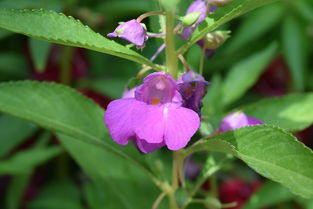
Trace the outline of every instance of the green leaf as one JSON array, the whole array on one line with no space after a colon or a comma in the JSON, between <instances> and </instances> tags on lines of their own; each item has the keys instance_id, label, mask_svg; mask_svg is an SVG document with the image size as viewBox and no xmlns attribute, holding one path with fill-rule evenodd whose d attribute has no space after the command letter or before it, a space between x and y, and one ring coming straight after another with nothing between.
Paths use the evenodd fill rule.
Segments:
<instances>
[{"instance_id":1,"label":"green leaf","mask_svg":"<svg viewBox=\"0 0 313 209\"><path fill-rule=\"evenodd\" d=\"M75 140L74 140L67 136L60 134L58 136L65 148L80 166L91 178L98 188L103 195L105 205L95 207L98 208L104 208L113 209L117 208L122 209L130 209L134 208L139 209L143 209L150 208L158 195L158 190L150 180L148 175L135 167L135 166L122 158L109 152L104 152L101 148Z\"/></svg>"},{"instance_id":2,"label":"green leaf","mask_svg":"<svg viewBox=\"0 0 313 209\"><path fill-rule=\"evenodd\" d=\"M109 138L103 120L104 112L99 106L76 91L66 86L57 84L31 81L4 83L0 84L0 111L4 112L29 121L55 132L61 133L82 141L88 144L91 144L96 147L101 147L104 151L112 152L122 157L150 174L149 167L140 153L131 146L119 146Z\"/></svg>"},{"instance_id":3,"label":"green leaf","mask_svg":"<svg viewBox=\"0 0 313 209\"><path fill-rule=\"evenodd\" d=\"M43 188L41 190L37 197L33 200L27 204L27 208L34 209L83 209L82 202L81 204L79 189L73 182L65 180L61 180L63 181L59 181L51 182Z\"/></svg>"},{"instance_id":4,"label":"green leaf","mask_svg":"<svg viewBox=\"0 0 313 209\"><path fill-rule=\"evenodd\" d=\"M254 193L244 205L241 209L256 209L269 207L289 200L293 199L294 195L287 189L279 184L276 183L271 181L267 181Z\"/></svg>"},{"instance_id":5,"label":"green leaf","mask_svg":"<svg viewBox=\"0 0 313 209\"><path fill-rule=\"evenodd\" d=\"M278 0L232 0L229 4L224 7L220 8L219 8L211 15L207 18L206 19L193 34L190 40L186 43L178 50L178 54L182 54L186 52L188 49L190 47L208 33L212 31L227 22L252 10L270 3L277 1Z\"/></svg>"},{"instance_id":6,"label":"green leaf","mask_svg":"<svg viewBox=\"0 0 313 209\"><path fill-rule=\"evenodd\" d=\"M30 124L23 120L7 115L1 115L0 118L0 159L4 156L23 141L27 139L34 134L34 133L37 129L34 125Z\"/></svg>"},{"instance_id":7,"label":"green leaf","mask_svg":"<svg viewBox=\"0 0 313 209\"><path fill-rule=\"evenodd\" d=\"M9 186L6 193L6 209L19 209L23 196L24 192L27 187L29 182L31 179L32 175L32 171L29 171L24 174L20 175L15 175L11 177L10 185Z\"/></svg>"},{"instance_id":8,"label":"green leaf","mask_svg":"<svg viewBox=\"0 0 313 209\"><path fill-rule=\"evenodd\" d=\"M123 46L113 41L107 39L101 35L93 31L88 27L84 25L79 21L71 17L68 17L63 14L60 14L53 11L41 10L16 10L0 9L0 28L23 34L35 38L55 43L71 46L84 48L121 57L143 64L147 65L155 69L159 69L159 67L155 65L147 59L134 51Z\"/></svg>"},{"instance_id":9,"label":"green leaf","mask_svg":"<svg viewBox=\"0 0 313 209\"><path fill-rule=\"evenodd\" d=\"M223 105L227 105L233 102L241 97L256 81L262 72L274 57L277 47L277 43L273 43L262 51L257 53L246 59L240 62L233 67L227 75L222 88L222 97L221 97Z\"/></svg>"},{"instance_id":10,"label":"green leaf","mask_svg":"<svg viewBox=\"0 0 313 209\"><path fill-rule=\"evenodd\" d=\"M285 19L283 23L282 38L282 43L284 56L290 69L291 75L292 73L293 85L295 90L300 91L304 90L305 82L305 73L307 65L306 57L307 49L306 45L307 43L304 28L302 28L298 20L294 17L289 15Z\"/></svg>"},{"instance_id":11,"label":"green leaf","mask_svg":"<svg viewBox=\"0 0 313 209\"><path fill-rule=\"evenodd\" d=\"M208 139L202 140L196 143L188 149L187 148L186 154L190 154L196 151L205 151L203 150L231 153L235 155L260 174L287 187L294 193L307 198L313 198L313 151L306 147L302 143L298 142L296 138L289 133L277 127L265 125L260 126L251 126L238 129L214 136Z\"/></svg>"},{"instance_id":12,"label":"green leaf","mask_svg":"<svg viewBox=\"0 0 313 209\"><path fill-rule=\"evenodd\" d=\"M258 9L253 12L246 15L236 32L228 42L229 43L225 50L230 54L236 53L236 52L249 43L253 44L253 41L257 41L258 38L266 33L272 29L276 25L277 25L284 15L285 9L281 3L275 3Z\"/></svg>"},{"instance_id":13,"label":"green leaf","mask_svg":"<svg viewBox=\"0 0 313 209\"><path fill-rule=\"evenodd\" d=\"M30 45L31 53L35 67L35 69L39 72L43 72L44 68L45 70L47 60L48 58L49 52L51 48L51 43L31 38L30 41Z\"/></svg>"},{"instance_id":14,"label":"green leaf","mask_svg":"<svg viewBox=\"0 0 313 209\"><path fill-rule=\"evenodd\" d=\"M0 175L7 175L26 174L31 170L37 166L56 156L61 153L62 149L58 147L54 146L56 147L42 148L36 148L30 149L23 151L21 151L14 155L10 158L6 160L2 160L0 163Z\"/></svg>"},{"instance_id":15,"label":"green leaf","mask_svg":"<svg viewBox=\"0 0 313 209\"><path fill-rule=\"evenodd\" d=\"M241 109L250 116L254 117L262 121L267 124L277 125L278 126L291 131L297 131L302 130L309 126L313 123L313 93L307 93L305 94L293 94L285 96L278 98L271 98L265 99L249 105L242 107Z\"/></svg>"}]
</instances>

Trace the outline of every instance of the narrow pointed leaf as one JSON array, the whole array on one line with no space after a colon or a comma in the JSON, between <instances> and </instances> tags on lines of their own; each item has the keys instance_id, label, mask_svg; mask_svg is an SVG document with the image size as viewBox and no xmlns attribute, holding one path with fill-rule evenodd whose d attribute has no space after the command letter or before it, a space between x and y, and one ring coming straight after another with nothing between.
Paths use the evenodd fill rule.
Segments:
<instances>
[{"instance_id":1,"label":"narrow pointed leaf","mask_svg":"<svg viewBox=\"0 0 313 209\"><path fill-rule=\"evenodd\" d=\"M154 68L159 69L153 63L136 52L102 36L72 17L68 17L63 14L45 10L28 10L0 9L0 28L23 34L35 38L55 43L71 46L84 48L121 57L137 62L141 64L145 64Z\"/></svg>"}]
</instances>

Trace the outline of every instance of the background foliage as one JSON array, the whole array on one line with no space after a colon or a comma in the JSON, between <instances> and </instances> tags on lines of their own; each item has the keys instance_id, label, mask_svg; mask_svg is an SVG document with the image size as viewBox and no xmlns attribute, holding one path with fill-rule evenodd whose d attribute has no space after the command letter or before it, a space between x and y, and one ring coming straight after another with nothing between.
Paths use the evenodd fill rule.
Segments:
<instances>
[{"instance_id":1,"label":"background foliage","mask_svg":"<svg viewBox=\"0 0 313 209\"><path fill-rule=\"evenodd\" d=\"M160 180L170 180L171 170L171 154L163 149L145 156L131 145L124 147L118 146L111 140L103 122L103 112L109 101L121 97L123 90L144 64L158 71L165 60L163 54L153 63L148 59L161 44L160 39L151 39L142 51L122 46L128 44L122 40L111 41L104 35L114 30L118 22L135 18L144 12L160 10L157 1L135 0L96 1L78 0L1 0L0 7L0 101L0 207L7 209L27 208L32 209L55 209L150 208L161 192L157 186ZM204 77L212 83L204 100L202 128L193 141L203 138L182 153L186 156L193 153L193 159L185 164L186 183L185 190L177 190L176 199L183 206L187 201L186 192L193 194L195 188L202 191L197 196L204 196L208 208L221 208L223 204L237 202L237 206L230 204L229 208L313 208L313 153L308 147L313 147L313 94L312 47L313 31L313 2L309 0L284 0L276 2L269 0L235 0L205 20L187 43L175 38L177 51L184 54L191 68L195 70L199 69L200 48L193 44L208 32L216 29L231 30L231 38L215 52L214 56L204 61ZM235 110L241 110L267 124L262 126L243 128L207 138L218 126L223 116ZM164 20L153 17L144 21L154 32L158 32L159 24ZM180 1L178 12L181 16L192 1ZM197 178L187 176L199 167L203 168ZM200 208L205 206L195 203L187 208ZM167 209L167 199L158 207ZM179 70L184 70L180 63Z\"/></svg>"}]
</instances>

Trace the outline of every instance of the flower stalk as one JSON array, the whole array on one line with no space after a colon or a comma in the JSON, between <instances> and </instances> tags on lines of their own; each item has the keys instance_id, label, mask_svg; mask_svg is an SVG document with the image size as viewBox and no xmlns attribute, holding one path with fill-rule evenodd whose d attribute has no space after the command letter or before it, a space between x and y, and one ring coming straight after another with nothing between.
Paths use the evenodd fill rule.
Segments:
<instances>
[{"instance_id":1,"label":"flower stalk","mask_svg":"<svg viewBox=\"0 0 313 209\"><path fill-rule=\"evenodd\" d=\"M174 36L174 30L173 32L174 24L175 14L173 9L167 9L166 14L166 34L165 38L166 52L166 60L168 71L169 74L175 79L177 79L177 75L178 59L175 51Z\"/></svg>"}]
</instances>

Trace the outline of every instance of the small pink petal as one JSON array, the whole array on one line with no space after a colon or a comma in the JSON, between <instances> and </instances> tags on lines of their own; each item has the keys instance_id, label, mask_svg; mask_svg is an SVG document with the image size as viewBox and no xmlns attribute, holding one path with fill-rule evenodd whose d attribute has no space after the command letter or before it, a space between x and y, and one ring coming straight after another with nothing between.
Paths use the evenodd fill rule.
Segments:
<instances>
[{"instance_id":1,"label":"small pink petal","mask_svg":"<svg viewBox=\"0 0 313 209\"><path fill-rule=\"evenodd\" d=\"M146 153L154 152L156 150L166 145L165 144L164 142L158 143L149 143L144 140L138 139L136 139L135 142L137 146L140 150L141 152Z\"/></svg>"}]
</instances>

